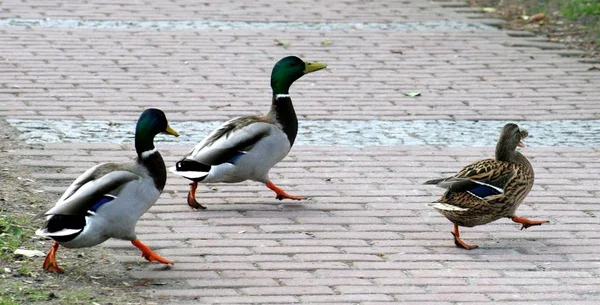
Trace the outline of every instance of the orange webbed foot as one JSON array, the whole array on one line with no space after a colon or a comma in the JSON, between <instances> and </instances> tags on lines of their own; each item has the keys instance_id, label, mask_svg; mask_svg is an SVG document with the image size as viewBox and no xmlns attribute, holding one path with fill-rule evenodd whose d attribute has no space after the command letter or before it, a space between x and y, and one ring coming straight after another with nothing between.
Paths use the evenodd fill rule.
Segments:
<instances>
[{"instance_id":1,"label":"orange webbed foot","mask_svg":"<svg viewBox=\"0 0 600 305\"><path fill-rule=\"evenodd\" d=\"M190 184L190 190L187 197L187 202L189 206L195 209L206 209L206 207L200 204L195 198L195 194L197 187L198 183L197 182L193 182L191 183Z\"/></svg>"},{"instance_id":2,"label":"orange webbed foot","mask_svg":"<svg viewBox=\"0 0 600 305\"><path fill-rule=\"evenodd\" d=\"M515 216L514 216L510 219L514 222L522 224L521 229L521 230L526 229L532 226L538 226L542 224L550 222L547 220L531 220L526 218Z\"/></svg>"},{"instance_id":3,"label":"orange webbed foot","mask_svg":"<svg viewBox=\"0 0 600 305\"><path fill-rule=\"evenodd\" d=\"M153 251L146 245L142 243L139 239L132 240L132 244L142 251L142 257L151 262L157 262L165 264L174 264L174 262L165 258L164 258L157 254Z\"/></svg>"},{"instance_id":4,"label":"orange webbed foot","mask_svg":"<svg viewBox=\"0 0 600 305\"><path fill-rule=\"evenodd\" d=\"M305 199L305 197L297 196L289 194L282 189L278 187L273 183L269 182L265 184L267 187L276 193L276 199L281 200L286 199L297 200L301 200Z\"/></svg>"},{"instance_id":5,"label":"orange webbed foot","mask_svg":"<svg viewBox=\"0 0 600 305\"><path fill-rule=\"evenodd\" d=\"M64 269L60 267L56 261L56 253L59 246L58 242L53 242L52 248L51 248L47 254L43 263L43 269L47 272L51 272L60 273L64 272Z\"/></svg>"},{"instance_id":6,"label":"orange webbed foot","mask_svg":"<svg viewBox=\"0 0 600 305\"><path fill-rule=\"evenodd\" d=\"M456 246L467 250L470 250L478 248L478 246L476 245L470 245L464 242L460 237L458 226L459 225L454 225L454 231L450 233L452 233L454 237L454 241Z\"/></svg>"}]
</instances>

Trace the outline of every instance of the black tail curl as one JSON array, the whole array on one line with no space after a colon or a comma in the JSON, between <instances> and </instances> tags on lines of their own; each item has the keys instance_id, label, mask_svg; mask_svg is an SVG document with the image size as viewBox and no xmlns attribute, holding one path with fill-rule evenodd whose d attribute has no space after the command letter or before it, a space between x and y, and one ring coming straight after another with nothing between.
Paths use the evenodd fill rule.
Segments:
<instances>
[{"instance_id":1,"label":"black tail curl","mask_svg":"<svg viewBox=\"0 0 600 305\"><path fill-rule=\"evenodd\" d=\"M206 165L193 160L185 159L178 161L175 166L177 171L185 172L186 171L202 172L206 172L210 171L211 167L210 165Z\"/></svg>"}]
</instances>

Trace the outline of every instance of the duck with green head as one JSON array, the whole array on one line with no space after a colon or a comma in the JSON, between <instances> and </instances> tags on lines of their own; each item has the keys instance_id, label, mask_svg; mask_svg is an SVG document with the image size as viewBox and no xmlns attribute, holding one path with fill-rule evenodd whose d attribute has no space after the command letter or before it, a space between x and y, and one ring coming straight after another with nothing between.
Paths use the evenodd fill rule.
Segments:
<instances>
[{"instance_id":1,"label":"duck with green head","mask_svg":"<svg viewBox=\"0 0 600 305\"><path fill-rule=\"evenodd\" d=\"M543 224L548 220L537 221L515 216L516 210L532 188L534 181L534 171L529 161L524 155L517 151L517 147L524 147L522 140L528 136L528 132L515 124L509 123L504 126L496 146L495 158L482 160L466 166L455 175L451 177L429 180L424 184L432 184L447 190L441 198L428 205L434 208L455 224L453 233L456 246L466 249L475 249L477 245L470 245L461 240L458 227L471 227L486 224L505 217L522 225L521 229Z\"/></svg>"},{"instance_id":2,"label":"duck with green head","mask_svg":"<svg viewBox=\"0 0 600 305\"><path fill-rule=\"evenodd\" d=\"M150 261L155 261L165 264L172 264L172 262L158 255L136 237L135 226L140 217L157 201L166 183L166 170L162 156L154 146L153 140L157 134L162 133L178 136L178 133L169 126L165 114L159 109L147 109L141 115L137 123L135 136L136 160L128 163L103 163L90 168L75 180L52 208L38 214L36 218L46 216L46 221L35 234L52 238L54 242L43 263L43 269L50 272L60 272L64 270L56 263L56 253L59 245L69 248L79 248L95 246L111 238L127 240L142 251L142 256Z\"/></svg>"},{"instance_id":3,"label":"duck with green head","mask_svg":"<svg viewBox=\"0 0 600 305\"><path fill-rule=\"evenodd\" d=\"M306 62L295 56L289 56L278 61L273 68L271 76L272 99L270 111L265 116L247 116L235 118L226 122L213 131L170 169L174 173L182 176L192 181L187 201L192 208L205 208L195 200L195 194L198 183L234 183L251 180L263 183L270 189L276 193L276 198L280 200L285 199L300 200L304 197L291 195L274 184L269 177L269 170L287 155L294 143L299 125L289 92L291 85L302 76L325 68L326 64L318 62Z\"/></svg>"}]
</instances>

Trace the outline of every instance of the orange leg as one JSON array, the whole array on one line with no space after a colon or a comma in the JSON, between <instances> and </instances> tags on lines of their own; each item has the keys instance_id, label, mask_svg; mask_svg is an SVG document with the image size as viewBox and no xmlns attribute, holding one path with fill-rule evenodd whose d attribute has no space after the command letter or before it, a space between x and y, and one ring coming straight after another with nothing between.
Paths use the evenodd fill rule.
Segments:
<instances>
[{"instance_id":1,"label":"orange leg","mask_svg":"<svg viewBox=\"0 0 600 305\"><path fill-rule=\"evenodd\" d=\"M197 202L195 198L195 194L198 184L197 182L194 182L190 183L190 190L187 197L187 202L189 206L195 209L206 209L206 207Z\"/></svg>"},{"instance_id":2,"label":"orange leg","mask_svg":"<svg viewBox=\"0 0 600 305\"><path fill-rule=\"evenodd\" d=\"M459 229L458 225L454 224L454 230L455 231L451 232L454 236L455 245L458 247L460 247L469 250L471 250L474 249L479 247L476 245L471 245L467 244L463 241L460 238Z\"/></svg>"},{"instance_id":3,"label":"orange leg","mask_svg":"<svg viewBox=\"0 0 600 305\"><path fill-rule=\"evenodd\" d=\"M56 272L61 273L63 272L63 268L59 267L57 263L55 258L57 250L59 246L58 242L53 242L52 248L51 248L47 254L43 263L43 269L48 272Z\"/></svg>"},{"instance_id":4,"label":"orange leg","mask_svg":"<svg viewBox=\"0 0 600 305\"><path fill-rule=\"evenodd\" d=\"M132 244L142 251L142 257L151 262L156 261L165 264L173 264L173 261L164 258L154 252L146 245L142 243L139 239L132 240Z\"/></svg>"},{"instance_id":5,"label":"orange leg","mask_svg":"<svg viewBox=\"0 0 600 305\"><path fill-rule=\"evenodd\" d=\"M286 199L299 200L306 199L303 197L291 195L287 193L282 189L278 187L270 181L266 184L266 186L277 194L276 199L281 200Z\"/></svg>"},{"instance_id":6,"label":"orange leg","mask_svg":"<svg viewBox=\"0 0 600 305\"><path fill-rule=\"evenodd\" d=\"M511 217L511 219L513 220L511 221L522 224L521 229L522 230L532 226L536 226L540 225L544 223L548 223L550 221L546 220L531 220L529 219L516 216Z\"/></svg>"}]
</instances>

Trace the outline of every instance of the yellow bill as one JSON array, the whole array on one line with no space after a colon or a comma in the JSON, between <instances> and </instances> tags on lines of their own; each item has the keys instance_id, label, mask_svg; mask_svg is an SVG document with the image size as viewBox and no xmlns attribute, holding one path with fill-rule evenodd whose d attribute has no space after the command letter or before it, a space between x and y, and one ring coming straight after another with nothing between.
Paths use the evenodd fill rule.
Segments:
<instances>
[{"instance_id":1,"label":"yellow bill","mask_svg":"<svg viewBox=\"0 0 600 305\"><path fill-rule=\"evenodd\" d=\"M165 132L168 134L178 137L179 135L177 131L176 131L168 125L167 126Z\"/></svg>"},{"instance_id":2,"label":"yellow bill","mask_svg":"<svg viewBox=\"0 0 600 305\"><path fill-rule=\"evenodd\" d=\"M305 62L305 67L304 74L310 73L313 72L326 68L328 66L324 63L320 62Z\"/></svg>"}]
</instances>

